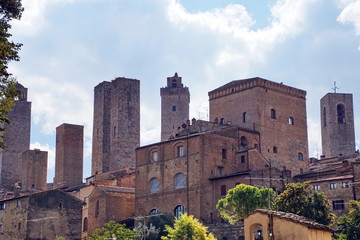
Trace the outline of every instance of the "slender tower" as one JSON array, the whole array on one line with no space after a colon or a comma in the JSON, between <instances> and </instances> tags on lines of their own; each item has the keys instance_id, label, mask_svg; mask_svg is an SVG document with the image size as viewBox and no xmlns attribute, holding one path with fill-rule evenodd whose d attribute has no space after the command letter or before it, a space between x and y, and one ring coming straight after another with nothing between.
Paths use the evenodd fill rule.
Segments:
<instances>
[{"instance_id":1,"label":"slender tower","mask_svg":"<svg viewBox=\"0 0 360 240\"><path fill-rule=\"evenodd\" d=\"M31 102L27 102L27 88L18 83L16 86L16 90L20 97L16 100L12 110L8 115L8 117L11 123L5 125L6 130L4 133L5 137L4 140L6 149L0 149L0 187L5 188L12 190L14 186L14 184L20 182L22 179L22 152L29 150L30 144L31 109Z\"/></svg>"},{"instance_id":2,"label":"slender tower","mask_svg":"<svg viewBox=\"0 0 360 240\"><path fill-rule=\"evenodd\" d=\"M135 149L140 146L140 81L135 79L117 78L110 82L104 81L94 88L94 111L92 157L92 173L93 175L127 167L135 167Z\"/></svg>"},{"instance_id":3,"label":"slender tower","mask_svg":"<svg viewBox=\"0 0 360 240\"><path fill-rule=\"evenodd\" d=\"M29 190L36 190L45 191L47 184L47 171L48 151L40 151L40 149L35 149L33 150L28 150L22 153L22 164L23 172L22 179L23 177L22 184L22 189Z\"/></svg>"},{"instance_id":4,"label":"slender tower","mask_svg":"<svg viewBox=\"0 0 360 240\"><path fill-rule=\"evenodd\" d=\"M184 87L182 83L182 79L177 73L172 77L167 77L167 86L160 89L161 101L161 141L165 141L169 139L172 135L176 134L178 130L189 118L189 109L190 95L188 87Z\"/></svg>"},{"instance_id":5,"label":"slender tower","mask_svg":"<svg viewBox=\"0 0 360 240\"><path fill-rule=\"evenodd\" d=\"M80 125L76 125L64 123L56 128L56 152L55 173L54 188L74 186L82 184L83 176L83 131L84 127Z\"/></svg>"},{"instance_id":6,"label":"slender tower","mask_svg":"<svg viewBox=\"0 0 360 240\"><path fill-rule=\"evenodd\" d=\"M321 123L322 145L322 150L323 154L326 158L347 155L355 153L355 135L354 124L353 103L352 94L338 93L327 93L321 100Z\"/></svg>"}]
</instances>

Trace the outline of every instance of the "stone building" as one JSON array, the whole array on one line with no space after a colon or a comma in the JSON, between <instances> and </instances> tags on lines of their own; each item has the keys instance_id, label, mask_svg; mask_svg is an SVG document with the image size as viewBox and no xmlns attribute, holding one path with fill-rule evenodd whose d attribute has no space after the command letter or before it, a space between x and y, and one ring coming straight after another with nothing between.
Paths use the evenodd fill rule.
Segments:
<instances>
[{"instance_id":1,"label":"stone building","mask_svg":"<svg viewBox=\"0 0 360 240\"><path fill-rule=\"evenodd\" d=\"M40 149L35 149L33 150L28 150L22 153L22 171L23 169L21 187L25 191L29 190L46 191L47 175L47 171L48 151L40 151Z\"/></svg>"},{"instance_id":2,"label":"stone building","mask_svg":"<svg viewBox=\"0 0 360 240\"><path fill-rule=\"evenodd\" d=\"M18 197L7 200L0 201L0 239L55 239L56 236L62 236L66 239L79 240L81 239L81 224L82 208L83 202L76 198L64 192L57 190L51 190L32 194L27 196Z\"/></svg>"},{"instance_id":3,"label":"stone building","mask_svg":"<svg viewBox=\"0 0 360 240\"><path fill-rule=\"evenodd\" d=\"M161 141L168 140L171 136L175 136L175 134L182 130L182 125L186 123L189 118L189 108L190 96L189 89L183 86L181 77L179 77L177 73L172 77L167 77L167 86L160 89L161 99Z\"/></svg>"},{"instance_id":4,"label":"stone building","mask_svg":"<svg viewBox=\"0 0 360 240\"><path fill-rule=\"evenodd\" d=\"M64 123L56 128L56 150L55 169L54 188L67 187L82 184L83 180L83 131L84 127L83 126Z\"/></svg>"},{"instance_id":5,"label":"stone building","mask_svg":"<svg viewBox=\"0 0 360 240\"><path fill-rule=\"evenodd\" d=\"M318 223L304 217L291 213L287 213L278 211L274 211L262 209L257 209L244 218L245 239L264 240L272 240L279 239L288 240L292 239L311 240L332 240L333 230L324 225Z\"/></svg>"},{"instance_id":6,"label":"stone building","mask_svg":"<svg viewBox=\"0 0 360 240\"><path fill-rule=\"evenodd\" d=\"M270 161L271 158L273 167L280 169L286 168L291 171L294 176L308 169L308 145L307 128L306 105L306 92L302 90L257 77L253 78L233 81L209 92L210 110L210 120L221 124L232 123L244 128L259 131L261 138L261 152L264 157Z\"/></svg>"},{"instance_id":7,"label":"stone building","mask_svg":"<svg viewBox=\"0 0 360 240\"><path fill-rule=\"evenodd\" d=\"M16 84L16 90L19 94L19 98L16 100L12 110L7 116L12 123L5 125L6 130L4 133L5 136L4 141L7 149L0 149L0 188L5 188L11 190L13 190L15 183L21 182L22 178L22 169L21 165L22 161L22 152L29 150L30 144L30 136L31 114L31 102L27 102L27 88L18 83Z\"/></svg>"},{"instance_id":8,"label":"stone building","mask_svg":"<svg viewBox=\"0 0 360 240\"><path fill-rule=\"evenodd\" d=\"M281 170L271 167L271 163L263 157L260 151L261 147L260 135L257 131L240 128L237 126L216 124L203 121L193 121L192 125L179 134L177 138L141 147L137 149L135 201L135 216L139 219L147 219L150 214L168 212L177 216L183 212L187 212L207 224L212 232L222 220L216 208L217 201L225 196L228 190L241 183L252 185L271 187L278 191L283 191L285 183L290 181L290 172L286 170ZM228 237L219 232L217 237ZM278 181L268 181L275 177ZM240 236L239 229L236 235Z\"/></svg>"},{"instance_id":9,"label":"stone building","mask_svg":"<svg viewBox=\"0 0 360 240\"><path fill-rule=\"evenodd\" d=\"M347 155L355 153L355 137L354 120L353 105L352 94L336 93L327 93L321 100L321 123L322 149L324 157L328 158Z\"/></svg>"},{"instance_id":10,"label":"stone building","mask_svg":"<svg viewBox=\"0 0 360 240\"><path fill-rule=\"evenodd\" d=\"M140 145L140 80L121 78L117 78L110 82L105 81L96 86L94 90L94 109L92 159L92 175L115 170L126 167L135 167L135 148Z\"/></svg>"}]
</instances>

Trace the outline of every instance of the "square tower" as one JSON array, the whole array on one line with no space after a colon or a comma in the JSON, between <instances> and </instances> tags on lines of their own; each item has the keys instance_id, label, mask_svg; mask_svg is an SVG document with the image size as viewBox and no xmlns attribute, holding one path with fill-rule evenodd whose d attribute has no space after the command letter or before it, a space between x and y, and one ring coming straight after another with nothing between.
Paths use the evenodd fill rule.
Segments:
<instances>
[{"instance_id":1,"label":"square tower","mask_svg":"<svg viewBox=\"0 0 360 240\"><path fill-rule=\"evenodd\" d=\"M92 173L93 175L122 168L135 166L135 150L140 144L140 81L135 79L117 78L110 82L104 81L94 88L94 109L93 132L92 159Z\"/></svg>"},{"instance_id":2,"label":"square tower","mask_svg":"<svg viewBox=\"0 0 360 240\"><path fill-rule=\"evenodd\" d=\"M28 150L22 153L22 165L23 171L22 178L23 176L22 185L22 189L27 190L35 190L44 191L46 190L47 176L47 171L48 151L40 151L40 149L35 149L33 150Z\"/></svg>"},{"instance_id":3,"label":"square tower","mask_svg":"<svg viewBox=\"0 0 360 240\"><path fill-rule=\"evenodd\" d=\"M306 105L306 91L305 91L257 77L253 78L233 81L210 92L209 91L210 111L210 121L218 122L220 124L235 124L246 129L255 130L260 133L259 149L261 153L270 163L274 167L280 169L287 169L292 171L292 175L296 175L308 169L308 145L307 128ZM243 139L242 144L250 148L256 146L247 146L247 139Z\"/></svg>"},{"instance_id":4,"label":"square tower","mask_svg":"<svg viewBox=\"0 0 360 240\"><path fill-rule=\"evenodd\" d=\"M321 108L321 127L322 145L322 149L323 155L327 158L340 156L353 154L355 151L355 137L354 122L353 103L352 94L338 93L328 93L322 98L320 102Z\"/></svg>"},{"instance_id":5,"label":"square tower","mask_svg":"<svg viewBox=\"0 0 360 240\"><path fill-rule=\"evenodd\" d=\"M189 109L190 95L188 87L184 87L182 83L182 79L177 73L172 77L167 77L167 86L160 89L161 99L161 141L165 141L176 134L181 126L186 123L189 118Z\"/></svg>"},{"instance_id":6,"label":"square tower","mask_svg":"<svg viewBox=\"0 0 360 240\"><path fill-rule=\"evenodd\" d=\"M0 187L9 189L13 189L15 183L20 182L22 178L22 158L21 153L29 149L30 145L30 137L31 115L31 102L27 102L27 91L29 90L17 82L16 89L20 97L16 100L11 112L7 116L11 123L4 126L6 129L4 133L5 136L4 141L6 149L0 149Z\"/></svg>"},{"instance_id":7,"label":"square tower","mask_svg":"<svg viewBox=\"0 0 360 240\"><path fill-rule=\"evenodd\" d=\"M76 125L64 123L56 128L56 148L55 171L54 188L74 186L82 184L83 178L83 133L84 127L80 125Z\"/></svg>"}]
</instances>

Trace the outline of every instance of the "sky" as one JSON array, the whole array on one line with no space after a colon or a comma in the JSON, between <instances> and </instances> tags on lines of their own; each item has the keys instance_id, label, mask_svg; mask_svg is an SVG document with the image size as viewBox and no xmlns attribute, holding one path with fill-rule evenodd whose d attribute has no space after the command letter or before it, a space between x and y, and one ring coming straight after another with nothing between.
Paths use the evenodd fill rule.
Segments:
<instances>
[{"instance_id":1,"label":"sky","mask_svg":"<svg viewBox=\"0 0 360 240\"><path fill-rule=\"evenodd\" d=\"M307 91L307 106L309 149L310 157L321 156L320 100L326 93L333 92L334 81L340 93L353 93L355 118L356 144L360 146L360 80L360 0L170 0L23 0L24 12L21 20L12 22L13 41L23 43L20 53L21 60L10 64L9 69L21 84L28 88L28 100L32 102L31 149L38 148L49 152L48 169L48 181L52 182L54 176L55 156L55 128L63 123L84 125L84 178L91 176L91 152L93 108L93 91L95 86L104 81L110 81L119 76L141 80L141 146L160 141L160 88L166 86L166 78L177 72L191 92L190 118L208 120L208 92L233 80L254 77L260 77Z\"/></svg>"}]
</instances>

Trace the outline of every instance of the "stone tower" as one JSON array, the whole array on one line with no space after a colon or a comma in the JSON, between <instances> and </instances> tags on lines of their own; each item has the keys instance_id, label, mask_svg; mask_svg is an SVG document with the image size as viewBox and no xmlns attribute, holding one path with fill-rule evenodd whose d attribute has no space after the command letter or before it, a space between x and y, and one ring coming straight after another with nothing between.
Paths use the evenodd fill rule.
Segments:
<instances>
[{"instance_id":1,"label":"stone tower","mask_svg":"<svg viewBox=\"0 0 360 240\"><path fill-rule=\"evenodd\" d=\"M354 120L353 105L352 94L336 93L328 93L322 98L320 103L321 107L321 124L322 146L322 150L323 154L326 158L352 154L355 152L355 139Z\"/></svg>"},{"instance_id":2,"label":"stone tower","mask_svg":"<svg viewBox=\"0 0 360 240\"><path fill-rule=\"evenodd\" d=\"M308 145L307 128L306 105L306 91L305 91L261 78L253 78L233 81L209 92L210 110L210 121L216 122L221 125L230 124L236 124L243 128L258 132L261 136L260 141L252 146L248 145L249 140L242 136L238 136L241 140L241 146L244 150L249 149L258 149L262 156L275 168L291 170L293 176L308 169Z\"/></svg>"},{"instance_id":3,"label":"stone tower","mask_svg":"<svg viewBox=\"0 0 360 240\"><path fill-rule=\"evenodd\" d=\"M83 133L84 127L80 125L76 125L64 123L56 128L56 148L55 171L54 188L73 186L77 185L82 184L83 178Z\"/></svg>"},{"instance_id":4,"label":"stone tower","mask_svg":"<svg viewBox=\"0 0 360 240\"><path fill-rule=\"evenodd\" d=\"M40 149L35 149L33 150L28 150L22 153L22 164L23 172L22 189L27 190L35 190L44 191L46 190L47 176L47 171L48 151L40 151Z\"/></svg>"},{"instance_id":5,"label":"stone tower","mask_svg":"<svg viewBox=\"0 0 360 240\"><path fill-rule=\"evenodd\" d=\"M176 134L178 130L189 118L189 109L190 95L188 87L184 87L182 83L182 79L177 73L172 77L167 77L167 86L160 89L161 101L161 141L165 141L169 139L171 135Z\"/></svg>"},{"instance_id":6,"label":"stone tower","mask_svg":"<svg viewBox=\"0 0 360 240\"><path fill-rule=\"evenodd\" d=\"M9 189L13 189L14 184L21 181L22 169L21 165L22 161L22 152L29 150L30 144L31 109L31 102L27 102L27 88L18 83L16 86L16 90L19 94L19 98L16 100L12 110L8 115L9 120L10 119L11 123L5 125L6 130L4 133L5 137L4 140L6 149L0 149L0 187Z\"/></svg>"},{"instance_id":7,"label":"stone tower","mask_svg":"<svg viewBox=\"0 0 360 240\"><path fill-rule=\"evenodd\" d=\"M92 159L92 173L93 175L110 171L126 167L135 167L135 149L140 146L140 81L135 79L117 78L110 82L105 81L96 86L94 90L94 109L93 132Z\"/></svg>"}]
</instances>

